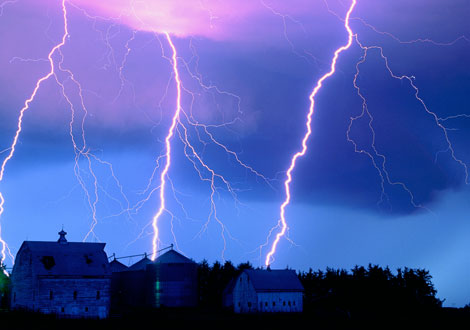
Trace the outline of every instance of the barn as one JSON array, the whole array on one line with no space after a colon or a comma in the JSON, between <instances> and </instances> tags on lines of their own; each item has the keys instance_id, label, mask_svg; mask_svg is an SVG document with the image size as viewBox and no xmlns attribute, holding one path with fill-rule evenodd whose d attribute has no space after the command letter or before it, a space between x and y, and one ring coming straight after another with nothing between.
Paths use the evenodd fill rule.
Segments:
<instances>
[{"instance_id":1,"label":"barn","mask_svg":"<svg viewBox=\"0 0 470 330\"><path fill-rule=\"evenodd\" d=\"M267 312L271 313L288 312L302 312L303 308L303 293L304 289L294 270L269 270L258 269L254 270L245 270L237 277L232 280L224 291L224 295L223 299L224 307L231 309L236 313L244 313Z\"/></svg>"},{"instance_id":2,"label":"barn","mask_svg":"<svg viewBox=\"0 0 470 330\"><path fill-rule=\"evenodd\" d=\"M96 318L104 318L108 316L110 303L110 289L111 273L107 256L104 251L105 243L97 243L68 242L65 237L67 233L62 230L59 234L60 238L57 242L37 241L24 241L16 256L11 278L12 284L11 305L13 309L23 309L67 317Z\"/></svg>"}]
</instances>

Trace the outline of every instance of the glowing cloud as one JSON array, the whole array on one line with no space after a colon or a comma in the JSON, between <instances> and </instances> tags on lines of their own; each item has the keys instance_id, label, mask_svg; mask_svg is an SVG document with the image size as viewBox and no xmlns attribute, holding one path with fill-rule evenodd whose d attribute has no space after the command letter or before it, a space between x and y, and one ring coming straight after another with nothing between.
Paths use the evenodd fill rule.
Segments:
<instances>
[{"instance_id":1,"label":"glowing cloud","mask_svg":"<svg viewBox=\"0 0 470 330\"><path fill-rule=\"evenodd\" d=\"M271 9L267 9L266 4L273 5L273 1L264 2L249 0L202 0L198 1L172 0L143 1L127 0L101 1L79 0L72 0L72 4L88 12L90 16L117 19L135 30L163 33L167 32L177 37L200 36L218 40L240 38L247 26L255 23L258 36L260 20ZM311 1L301 0L296 0L295 4L274 1L276 10L301 15L308 11L310 15L315 15L316 10L312 10L312 7L322 7L321 2L312 5Z\"/></svg>"}]
</instances>

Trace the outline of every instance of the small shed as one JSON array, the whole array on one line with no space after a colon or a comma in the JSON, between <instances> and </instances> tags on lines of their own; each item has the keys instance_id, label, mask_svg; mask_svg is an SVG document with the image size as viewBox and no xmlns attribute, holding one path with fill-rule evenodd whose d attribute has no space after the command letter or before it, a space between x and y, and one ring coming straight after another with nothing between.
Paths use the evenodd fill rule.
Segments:
<instances>
[{"instance_id":1,"label":"small shed","mask_svg":"<svg viewBox=\"0 0 470 330\"><path fill-rule=\"evenodd\" d=\"M11 305L13 309L24 309L67 317L104 318L108 316L110 303L110 286L111 274L107 256L104 251L105 243L97 243L68 242L65 237L66 233L62 230L59 234L60 238L57 242L37 241L24 241L16 256L11 278L12 286Z\"/></svg>"},{"instance_id":2,"label":"small shed","mask_svg":"<svg viewBox=\"0 0 470 330\"><path fill-rule=\"evenodd\" d=\"M303 293L304 289L294 270L269 270L258 269L256 270L245 270L237 277L232 280L224 291L224 298L223 296L224 307L232 309L236 313L244 313L267 312L273 313L286 312L302 312L303 308Z\"/></svg>"}]
</instances>

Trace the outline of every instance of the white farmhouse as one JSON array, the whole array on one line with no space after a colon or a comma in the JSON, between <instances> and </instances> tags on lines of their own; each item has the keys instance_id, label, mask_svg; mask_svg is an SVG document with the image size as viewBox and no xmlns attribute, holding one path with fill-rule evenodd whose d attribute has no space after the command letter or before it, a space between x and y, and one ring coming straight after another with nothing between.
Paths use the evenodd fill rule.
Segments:
<instances>
[{"instance_id":1,"label":"white farmhouse","mask_svg":"<svg viewBox=\"0 0 470 330\"><path fill-rule=\"evenodd\" d=\"M273 313L282 312L302 312L303 308L303 293L304 289L294 270L264 270L258 269L256 270L245 270L237 277L232 280L224 291L224 307L232 309L236 313L269 312Z\"/></svg>"}]
</instances>

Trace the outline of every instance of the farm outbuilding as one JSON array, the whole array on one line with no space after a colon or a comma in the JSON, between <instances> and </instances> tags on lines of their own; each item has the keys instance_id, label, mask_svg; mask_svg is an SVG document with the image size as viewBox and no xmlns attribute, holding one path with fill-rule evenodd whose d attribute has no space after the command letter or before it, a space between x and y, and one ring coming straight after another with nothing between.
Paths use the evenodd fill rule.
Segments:
<instances>
[{"instance_id":1,"label":"farm outbuilding","mask_svg":"<svg viewBox=\"0 0 470 330\"><path fill-rule=\"evenodd\" d=\"M118 260L115 259L109 263L110 265L110 269L112 273L125 271L129 269L127 266L118 261Z\"/></svg>"},{"instance_id":2,"label":"farm outbuilding","mask_svg":"<svg viewBox=\"0 0 470 330\"><path fill-rule=\"evenodd\" d=\"M158 257L155 261L151 261L147 256L126 269L118 266L113 267L115 270L112 275L112 308L117 312L133 310L141 308L176 307L192 307L196 306L198 301L197 272L197 263L177 252L172 249Z\"/></svg>"},{"instance_id":3,"label":"farm outbuilding","mask_svg":"<svg viewBox=\"0 0 470 330\"><path fill-rule=\"evenodd\" d=\"M272 312L302 312L303 308L303 293L304 289L294 270L266 270L258 269L256 270L245 270L237 277L232 280L224 291L224 307L232 309L236 313Z\"/></svg>"},{"instance_id":4,"label":"farm outbuilding","mask_svg":"<svg viewBox=\"0 0 470 330\"><path fill-rule=\"evenodd\" d=\"M146 268L151 272L154 285L155 298L153 307L159 307L163 306L170 307L193 307L197 305L198 299L197 264L192 260L173 250L170 250L157 258L154 263Z\"/></svg>"},{"instance_id":5,"label":"farm outbuilding","mask_svg":"<svg viewBox=\"0 0 470 330\"><path fill-rule=\"evenodd\" d=\"M13 309L23 309L67 317L104 318L108 316L110 304L110 288L111 274L107 257L104 251L105 243L97 243L68 242L65 237L66 233L62 230L59 234L60 238L57 242L37 241L24 241L16 256L11 278L12 284L11 305Z\"/></svg>"}]
</instances>

